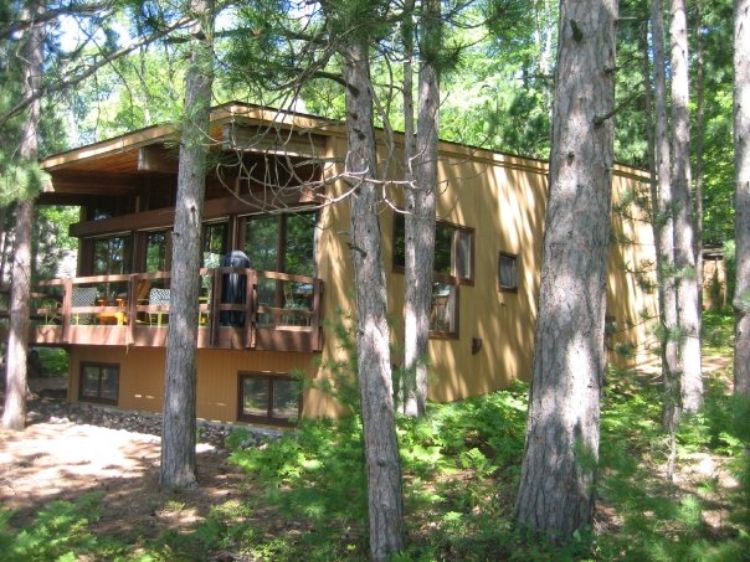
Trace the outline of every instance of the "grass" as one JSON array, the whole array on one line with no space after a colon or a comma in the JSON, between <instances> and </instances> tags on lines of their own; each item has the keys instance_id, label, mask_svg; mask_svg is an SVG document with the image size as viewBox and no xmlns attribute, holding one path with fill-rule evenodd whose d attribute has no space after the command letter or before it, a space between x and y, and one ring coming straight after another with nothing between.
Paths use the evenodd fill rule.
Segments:
<instances>
[{"instance_id":1,"label":"grass","mask_svg":"<svg viewBox=\"0 0 750 562\"><path fill-rule=\"evenodd\" d=\"M678 435L679 480L673 485L662 476L668 447L660 429L661 386L656 380L631 371L611 371L604 392L601 425L600 478L597 485L598 507L595 528L580 532L563 548L520 533L513 527L513 510L523 450L528 388L520 383L507 390L453 404L433 405L427 419L398 419L398 430L403 468L408 548L396 562L511 560L536 561L594 560L629 561L750 561L750 471L746 449L750 441L750 404L727 396L724 381L732 373L720 372L709 380L703 411L684 422ZM153 539L134 537L127 541L93 532L101 496L86 496L76 503L56 502L49 505L20 532L12 527L12 513L0 516L0 560L50 560L175 561L206 560L223 550L261 562L367 560L366 489L363 468L362 428L355 417L339 421L302 422L298 430L260 448L233 450L230 461L245 472L245 499L217 503L206 518L185 533L165 532ZM718 334L710 348L725 351L731 328L725 317L708 318L704 326ZM164 507L179 511L186 506L172 499ZM700 472L701 462L711 462L716 470ZM244 440L239 432L230 439L236 446ZM738 486L726 486L734 477Z\"/></svg>"}]
</instances>

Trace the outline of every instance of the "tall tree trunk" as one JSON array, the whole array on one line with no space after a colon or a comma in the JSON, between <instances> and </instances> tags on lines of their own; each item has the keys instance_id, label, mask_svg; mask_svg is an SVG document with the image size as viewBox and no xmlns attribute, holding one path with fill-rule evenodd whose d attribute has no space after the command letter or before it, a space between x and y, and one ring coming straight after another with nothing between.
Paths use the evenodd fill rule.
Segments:
<instances>
[{"instance_id":1,"label":"tall tree trunk","mask_svg":"<svg viewBox=\"0 0 750 562\"><path fill-rule=\"evenodd\" d=\"M677 315L680 332L680 347L682 363L681 399L683 412L694 413L701 407L703 392L700 331L701 315L695 256L695 228L690 192L690 148L688 72L688 44L687 21L684 0L672 0L670 33L671 39L671 61L672 77L671 86L672 108L672 187L674 215L674 237L677 301Z\"/></svg>"},{"instance_id":2,"label":"tall tree trunk","mask_svg":"<svg viewBox=\"0 0 750 562\"><path fill-rule=\"evenodd\" d=\"M407 201L405 223L405 281L406 289L404 309L405 333L405 371L408 380L413 380L415 385L407 387L414 390L407 395L404 412L408 415L419 416L425 413L428 390L427 353L432 292L432 276L435 241L437 168L439 133L439 77L437 62L441 41L440 0L424 0L421 21L422 32L421 63L419 78L419 105L413 185L407 190L406 197Z\"/></svg>"},{"instance_id":3,"label":"tall tree trunk","mask_svg":"<svg viewBox=\"0 0 750 562\"><path fill-rule=\"evenodd\" d=\"M705 164L704 146L705 142L705 73L704 50L702 35L702 2L695 2L695 26L694 33L696 49L695 64L695 88L696 97L694 146L695 164L693 183L693 193L696 233L694 244L694 248L696 264L696 274L698 282L699 311L703 310L703 199Z\"/></svg>"},{"instance_id":4,"label":"tall tree trunk","mask_svg":"<svg viewBox=\"0 0 750 562\"><path fill-rule=\"evenodd\" d=\"M200 284L200 246L208 146L207 139L209 124L213 75L213 6L210 0L192 0L190 8L197 20L193 28L194 40L186 76L186 93L178 169L178 183L172 246L170 312L166 362L160 477L161 486L168 489L181 489L195 486L196 402L196 368L197 326Z\"/></svg>"},{"instance_id":5,"label":"tall tree trunk","mask_svg":"<svg viewBox=\"0 0 750 562\"><path fill-rule=\"evenodd\" d=\"M6 369L6 394L2 425L8 429L21 430L25 427L26 407L28 344L30 321L29 316L32 269L31 260L32 227L34 207L33 196L29 193L28 199L18 202L16 209L15 246L12 263L9 330ZM23 92L24 96L30 96L39 90L41 83L43 56L43 26L38 23L29 27L25 34ZM19 156L25 162L36 163L38 155L38 139L41 114L41 103L38 99L29 105L29 114L23 125ZM41 4L33 3L30 11L32 15L40 14Z\"/></svg>"},{"instance_id":6,"label":"tall tree trunk","mask_svg":"<svg viewBox=\"0 0 750 562\"><path fill-rule=\"evenodd\" d=\"M384 562L403 549L403 506L400 459L396 434L390 359L390 337L387 316L387 295L381 248L381 235L378 217L378 206L381 200L377 186L371 181L375 176L377 167L372 112L373 97L367 47L364 39L354 39L340 50L344 58L343 76L346 86L346 120L348 147L346 163L347 171L354 176L357 187L351 201L351 241L356 290L358 367L368 483L368 504L371 559Z\"/></svg>"},{"instance_id":7,"label":"tall tree trunk","mask_svg":"<svg viewBox=\"0 0 750 562\"><path fill-rule=\"evenodd\" d=\"M661 336L662 372L664 387L663 424L665 431L673 435L680 417L681 407L681 396L680 385L682 373L678 344L677 309L677 299L674 272L674 229L671 172L671 158L666 96L663 8L662 0L652 0L651 9L654 89L655 107L655 156L657 183L655 195L653 199L656 210L654 224L654 233L657 257L657 271L659 286L661 321Z\"/></svg>"},{"instance_id":8,"label":"tall tree trunk","mask_svg":"<svg viewBox=\"0 0 750 562\"><path fill-rule=\"evenodd\" d=\"M560 35L554 101L549 201L545 226L544 249L528 425L516 514L518 525L546 534L555 540L568 538L574 531L591 524L599 446L600 389L605 364L604 345L604 325L606 305L606 263L609 239L614 126L612 120L614 97L616 0L562 0L560 6Z\"/></svg>"},{"instance_id":9,"label":"tall tree trunk","mask_svg":"<svg viewBox=\"0 0 750 562\"><path fill-rule=\"evenodd\" d=\"M734 126L736 189L735 241L736 245L736 285L734 303L736 322L735 332L734 393L750 397L750 145L750 0L734 0Z\"/></svg>"},{"instance_id":10,"label":"tall tree trunk","mask_svg":"<svg viewBox=\"0 0 750 562\"><path fill-rule=\"evenodd\" d=\"M0 209L0 287L3 287L5 276L5 267L6 255L5 257L6 241L8 238L8 234L6 226L7 220L7 207L3 206Z\"/></svg>"}]
</instances>

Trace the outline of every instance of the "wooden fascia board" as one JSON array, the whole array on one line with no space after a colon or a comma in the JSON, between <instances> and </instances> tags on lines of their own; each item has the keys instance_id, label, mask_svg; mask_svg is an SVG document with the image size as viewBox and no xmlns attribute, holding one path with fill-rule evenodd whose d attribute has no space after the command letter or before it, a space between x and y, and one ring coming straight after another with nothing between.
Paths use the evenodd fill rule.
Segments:
<instances>
[{"instance_id":1,"label":"wooden fascia board","mask_svg":"<svg viewBox=\"0 0 750 562\"><path fill-rule=\"evenodd\" d=\"M49 172L80 161L102 157L111 154L132 150L167 138L177 130L172 124L154 126L97 143L51 156L41 162L42 167Z\"/></svg>"},{"instance_id":2,"label":"wooden fascia board","mask_svg":"<svg viewBox=\"0 0 750 562\"><path fill-rule=\"evenodd\" d=\"M45 189L45 193L53 193L77 195L96 195L119 196L132 194L137 188L139 178L132 174L112 174L77 172L69 172L53 172L51 185L50 189Z\"/></svg>"},{"instance_id":3,"label":"wooden fascia board","mask_svg":"<svg viewBox=\"0 0 750 562\"><path fill-rule=\"evenodd\" d=\"M229 151L237 150L248 153L258 153L292 157L299 157L316 159L324 156L326 152L326 140L322 135L299 129L280 129L268 124L260 125L252 125L244 123L231 122L223 125L222 148Z\"/></svg>"},{"instance_id":4,"label":"wooden fascia board","mask_svg":"<svg viewBox=\"0 0 750 562\"><path fill-rule=\"evenodd\" d=\"M77 223L70 226L70 235L76 237L82 237L99 236L111 233L173 227L175 212L173 208L165 208L124 215L93 221ZM283 198L277 196L265 206L259 201L250 202L234 197L228 197L206 201L204 205L203 221L207 221L232 215L241 215L266 210L270 212L284 207L272 207L273 203L284 205L309 204L314 202L313 197L309 192L301 191Z\"/></svg>"}]
</instances>

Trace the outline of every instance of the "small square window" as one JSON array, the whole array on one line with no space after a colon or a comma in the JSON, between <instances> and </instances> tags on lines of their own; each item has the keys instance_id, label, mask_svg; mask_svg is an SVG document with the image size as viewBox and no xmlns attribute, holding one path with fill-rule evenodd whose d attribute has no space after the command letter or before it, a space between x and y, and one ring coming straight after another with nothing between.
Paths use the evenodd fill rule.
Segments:
<instances>
[{"instance_id":1,"label":"small square window","mask_svg":"<svg viewBox=\"0 0 750 562\"><path fill-rule=\"evenodd\" d=\"M79 388L79 399L85 401L98 402L112 404L117 404L119 387L119 365L115 364L83 363L81 365Z\"/></svg>"},{"instance_id":2,"label":"small square window","mask_svg":"<svg viewBox=\"0 0 750 562\"><path fill-rule=\"evenodd\" d=\"M518 255L510 254L503 252L499 252L498 269L498 276L499 290L502 291L516 292L518 289Z\"/></svg>"},{"instance_id":3,"label":"small square window","mask_svg":"<svg viewBox=\"0 0 750 562\"><path fill-rule=\"evenodd\" d=\"M299 381L286 375L257 373L239 373L239 406L238 419L248 421L255 421L272 424L291 425L295 423L299 417L301 409L301 385Z\"/></svg>"}]
</instances>

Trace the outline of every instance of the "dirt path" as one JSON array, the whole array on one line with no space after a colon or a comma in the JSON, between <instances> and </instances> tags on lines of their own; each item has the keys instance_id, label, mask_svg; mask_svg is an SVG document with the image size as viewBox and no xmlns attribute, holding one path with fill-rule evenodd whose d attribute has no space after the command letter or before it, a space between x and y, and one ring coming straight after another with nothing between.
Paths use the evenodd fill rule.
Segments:
<instances>
[{"instance_id":1,"label":"dirt path","mask_svg":"<svg viewBox=\"0 0 750 562\"><path fill-rule=\"evenodd\" d=\"M42 507L55 500L74 500L89 492L103 492L101 517L97 526L101 532L135 538L154 537L167 528L177 531L185 531L197 521L206 516L211 506L240 495L241 473L226 463L226 453L206 444L199 444L197 452L199 489L172 496L161 492L158 486L160 439L153 435L76 423L52 417L48 420L30 425L22 432L10 432L0 429L0 507L17 511L11 522L17 529L33 518Z\"/></svg>"}]
</instances>

